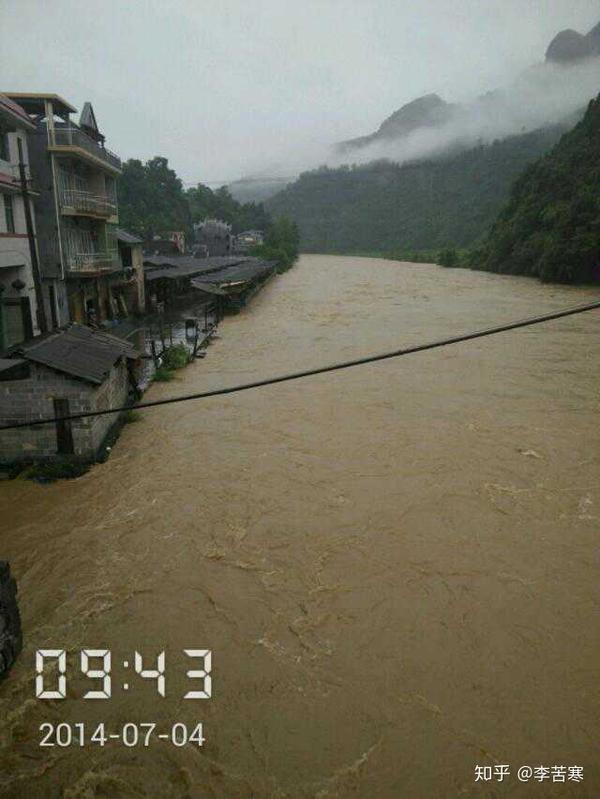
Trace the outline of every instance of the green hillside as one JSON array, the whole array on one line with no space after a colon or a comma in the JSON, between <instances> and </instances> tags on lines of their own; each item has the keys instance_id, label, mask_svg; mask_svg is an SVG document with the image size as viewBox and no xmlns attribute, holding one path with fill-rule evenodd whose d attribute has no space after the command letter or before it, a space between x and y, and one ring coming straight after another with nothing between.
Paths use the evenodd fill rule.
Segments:
<instances>
[{"instance_id":1,"label":"green hillside","mask_svg":"<svg viewBox=\"0 0 600 799\"><path fill-rule=\"evenodd\" d=\"M302 251L312 252L388 252L396 250L432 249L450 246L464 247L478 240L487 230L508 198L511 184L526 166L552 147L567 128L559 126L516 136L438 159L399 165L384 160L366 165L330 169L325 167L302 174L299 179L264 204L273 215L285 214L295 220L300 230Z\"/></svg>"},{"instance_id":2,"label":"green hillside","mask_svg":"<svg viewBox=\"0 0 600 799\"><path fill-rule=\"evenodd\" d=\"M552 151L527 168L515 183L508 203L499 216L482 248L472 253L471 260L474 267L505 273L537 276L544 280L566 282L600 281L600 96L591 102L584 117L573 130L564 135Z\"/></svg>"}]
</instances>

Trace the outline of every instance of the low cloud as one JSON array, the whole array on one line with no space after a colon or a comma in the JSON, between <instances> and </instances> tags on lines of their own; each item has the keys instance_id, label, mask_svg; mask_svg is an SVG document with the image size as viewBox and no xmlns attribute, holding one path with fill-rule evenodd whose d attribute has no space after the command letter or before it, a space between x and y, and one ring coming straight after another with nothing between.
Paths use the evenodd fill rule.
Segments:
<instances>
[{"instance_id":1,"label":"low cloud","mask_svg":"<svg viewBox=\"0 0 600 799\"><path fill-rule=\"evenodd\" d=\"M435 156L453 149L472 146L515 135L569 120L600 92L600 58L593 58L576 64L565 66L544 63L528 69L509 87L491 92L478 98L472 103L456 107L456 113L450 121L438 127L422 127L399 139L374 141L366 146L342 153L333 148L325 155L323 163L332 166L353 163L359 164L378 159L388 159L398 163Z\"/></svg>"}]
</instances>

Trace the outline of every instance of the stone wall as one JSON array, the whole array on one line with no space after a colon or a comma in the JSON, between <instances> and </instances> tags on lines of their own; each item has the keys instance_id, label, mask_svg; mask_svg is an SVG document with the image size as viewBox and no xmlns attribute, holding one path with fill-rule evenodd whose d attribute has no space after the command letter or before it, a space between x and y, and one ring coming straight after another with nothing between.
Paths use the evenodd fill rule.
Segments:
<instances>
[{"instance_id":1,"label":"stone wall","mask_svg":"<svg viewBox=\"0 0 600 799\"><path fill-rule=\"evenodd\" d=\"M111 371L104 383L100 387L59 373L40 365L30 363L30 377L23 380L0 381L0 423L5 424L54 416L53 399L69 399L69 412L74 413L97 410L126 404L129 390L126 363L122 359ZM0 463L7 464L32 461L51 460L57 457L57 437L55 424L48 424L5 431L0 431ZM104 439L118 420L118 414L102 416L72 421L72 429L75 457L82 460L94 460Z\"/></svg>"}]
</instances>

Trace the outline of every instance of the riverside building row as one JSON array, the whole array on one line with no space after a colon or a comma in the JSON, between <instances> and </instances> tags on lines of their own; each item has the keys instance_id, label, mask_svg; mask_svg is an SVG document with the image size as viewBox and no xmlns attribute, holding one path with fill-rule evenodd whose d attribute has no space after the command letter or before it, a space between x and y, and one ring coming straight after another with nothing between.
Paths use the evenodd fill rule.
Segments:
<instances>
[{"instance_id":1,"label":"riverside building row","mask_svg":"<svg viewBox=\"0 0 600 799\"><path fill-rule=\"evenodd\" d=\"M135 390L133 367L140 355L132 346L100 329L108 322L144 311L145 305L141 240L119 228L116 182L121 174L121 159L107 148L91 104L86 102L76 122L76 108L56 94L0 93L0 423L20 423L125 404ZM65 457L94 460L121 421L111 415L49 425L23 427L0 432L0 465Z\"/></svg>"},{"instance_id":2,"label":"riverside building row","mask_svg":"<svg viewBox=\"0 0 600 799\"><path fill-rule=\"evenodd\" d=\"M121 173L121 161L106 145L90 102L85 102L77 123L72 119L77 109L60 97L53 94L7 93L0 96L0 191L2 195L0 230L0 350L69 323L96 324L144 309L140 246L138 264L132 253L140 241L119 229L116 183Z\"/></svg>"},{"instance_id":3,"label":"riverside building row","mask_svg":"<svg viewBox=\"0 0 600 799\"><path fill-rule=\"evenodd\" d=\"M209 341L222 314L237 311L276 273L276 264L245 255L243 246L235 256L230 226L218 220L205 220L196 227L196 247L187 255L183 231L169 233L169 240L148 240L144 254L142 240L119 228L117 183L122 171L121 159L108 149L91 104L86 101L76 122L76 108L56 94L6 93L0 95L0 424L12 427L0 431L0 472L30 462L67 458L89 462L105 455L124 418L123 414L99 415L95 412L130 404L146 381L143 361L148 340L154 345L153 327L158 326L161 346L165 348L165 318L179 305L188 306L193 296L193 306L185 317L185 336L192 329L195 352ZM246 248L259 241L260 231L246 231ZM126 319L149 310L144 322ZM151 345L153 362L157 363L162 354ZM137 347L128 339L135 334L139 340ZM54 419L51 423L31 424L42 419ZM173 343L173 319L169 339ZM90 413L83 418L65 418Z\"/></svg>"}]
</instances>

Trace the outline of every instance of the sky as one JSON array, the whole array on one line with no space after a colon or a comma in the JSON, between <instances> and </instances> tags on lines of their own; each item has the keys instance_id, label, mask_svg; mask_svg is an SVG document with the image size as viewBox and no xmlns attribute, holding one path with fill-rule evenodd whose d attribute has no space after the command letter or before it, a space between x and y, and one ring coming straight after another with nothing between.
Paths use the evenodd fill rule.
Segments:
<instances>
[{"instance_id":1,"label":"sky","mask_svg":"<svg viewBox=\"0 0 600 799\"><path fill-rule=\"evenodd\" d=\"M395 109L415 98L434 91L449 102L467 102L484 92L510 83L523 70L543 60L546 47L557 32L568 27L585 33L600 20L599 0L295 0L103 0L99 4L77 0L0 0L0 90L58 93L79 110L90 99L108 147L125 159L165 156L186 184L201 182L218 184L249 175L293 173L299 166L317 165L326 147L338 141L373 132Z\"/></svg>"}]
</instances>

